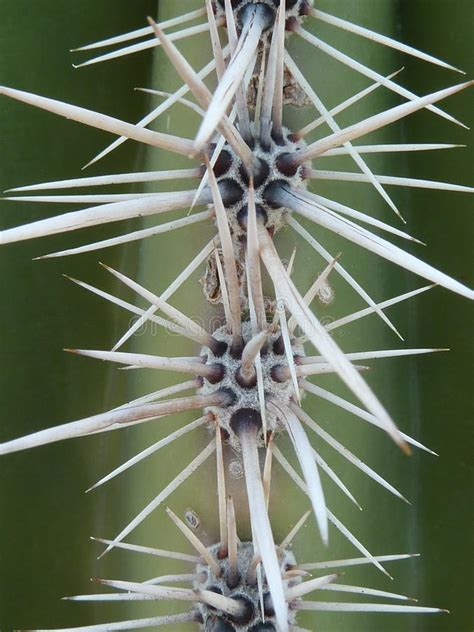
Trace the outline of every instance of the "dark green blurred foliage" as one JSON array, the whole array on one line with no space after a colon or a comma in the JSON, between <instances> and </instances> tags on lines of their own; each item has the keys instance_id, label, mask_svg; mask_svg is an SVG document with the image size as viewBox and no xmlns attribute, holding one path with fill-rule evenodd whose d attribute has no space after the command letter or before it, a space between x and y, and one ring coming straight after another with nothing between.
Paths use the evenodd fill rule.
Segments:
<instances>
[{"instance_id":1,"label":"dark green blurred foliage","mask_svg":"<svg viewBox=\"0 0 474 632\"><path fill-rule=\"evenodd\" d=\"M95 560L97 548L89 542L89 535L111 534L127 503L126 497L108 490L100 496L84 495L84 491L105 467L121 458L123 438L111 436L67 443L13 456L3 461L0 470L0 629L64 626L95 621L94 609L85 610L60 601L61 596L89 590L89 578L100 574L121 575L112 558L100 570ZM0 327L1 362L0 381L2 422L0 431L2 440L93 413L119 403L126 394L126 377L99 364L82 363L61 351L65 346L109 346L116 334L126 326L128 317L76 287L60 275L66 273L113 288L110 279L98 279L97 255L69 261L33 262L31 258L72 243L69 235L4 247L0 253L1 322ZM74 70L71 64L86 57L68 52L71 48L142 25L145 16L156 9L155 1L52 2L48 0L1 0L0 5L0 83L103 111L126 120L136 120L144 113L145 99L132 88L148 83L152 58L139 55L110 65ZM4 99L0 102L0 189L38 181L75 177L86 162L112 138L108 135ZM68 208L2 202L0 226L5 227L61 212ZM141 148L131 145L127 150L114 154L103 167L113 172L134 170L140 162ZM108 253L105 260L115 266L136 261L136 248ZM100 228L72 238L75 242L105 235L107 231Z\"/></svg>"}]
</instances>

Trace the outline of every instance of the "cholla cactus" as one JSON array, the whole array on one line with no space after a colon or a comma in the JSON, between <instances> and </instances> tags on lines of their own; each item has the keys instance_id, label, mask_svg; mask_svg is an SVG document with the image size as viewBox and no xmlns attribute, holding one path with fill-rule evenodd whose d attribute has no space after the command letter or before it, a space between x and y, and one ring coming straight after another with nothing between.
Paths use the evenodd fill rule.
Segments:
<instances>
[{"instance_id":1,"label":"cholla cactus","mask_svg":"<svg viewBox=\"0 0 474 632\"><path fill-rule=\"evenodd\" d=\"M151 19L148 27L105 43L120 43L151 32L153 40L91 61L95 62L160 44L186 85L136 126L89 110L9 88L0 88L1 94L121 136L100 158L127 138L199 160L202 165L183 170L111 175L26 186L16 192L190 178L201 182L188 191L150 194L44 195L9 197L26 201L91 204L95 206L0 232L0 243L9 243L121 220L202 205L207 210L147 229L45 256L56 257L90 251L155 235L210 219L215 221L216 235L160 297L119 272L108 270L150 303L146 311L80 281L82 286L138 315L141 320L123 335L112 351L73 350L80 354L129 366L171 370L193 375L193 380L153 393L111 411L0 444L0 455L72 437L111 430L188 410L201 410L202 416L163 439L104 477L96 486L109 480L135 463L196 428L207 425L216 437L108 544L106 551L124 545L123 540L216 450L217 454L221 535L232 532L233 536L210 548L191 539L202 556L191 579L192 590L107 580L101 582L130 592L140 598L174 598L198 603L187 615L126 623L127 628L187 621L199 622L207 630L295 630L295 609L433 612L419 607L310 603L302 606L298 598L315 589L334 589L334 575L301 582L301 574L284 546L276 547L267 508L272 453L299 487L309 496L323 542L327 543L329 521L374 564L382 570L380 564L327 507L316 463L354 503L356 498L310 444L303 423L357 467L398 497L400 493L310 418L301 405L304 392L323 397L385 431L407 452L409 443L425 448L398 428L360 374L364 367L353 366L352 361L436 351L432 349L385 350L344 353L331 337L329 330L375 312L394 330L383 309L426 288L377 304L339 262L293 216L299 215L427 279L472 299L473 291L363 227L360 222L416 242L409 234L348 206L307 191L308 182L323 179L371 183L396 214L401 215L382 185L391 184L473 192L469 187L373 174L361 154L453 148L453 144L353 145L352 141L425 108L451 121L458 122L433 104L471 85L470 81L420 97L346 56L303 29L303 17L320 20L449 68L427 55L312 8L310 2L219 2L158 26ZM311 44L371 79L375 83L329 111L284 47L288 33L296 33ZM241 452L254 542L238 543L234 526L224 519L222 439ZM168 303L170 296L205 259L213 265L204 283L208 298L223 304L226 320L224 327L208 332ZM288 224L326 260L329 266L304 295L298 290L273 241L274 233ZM148 319L203 346L200 356L174 358L121 352L117 349ZM309 306L334 269L367 303L369 307L325 328ZM382 85L405 97L409 101L341 129L334 116ZM149 131L144 126L178 100L199 112L203 119L194 139ZM215 58L197 74L172 41L209 29ZM366 411L307 381L307 377L334 371L365 406ZM314 105L320 116L302 130L289 130L283 123L285 103ZM347 153L362 173L334 172L313 168L312 160ZM305 481L301 478L274 443L282 430L290 435ZM169 37L163 29L207 14L207 22ZM395 598L399 595L342 585L339 590ZM312 143L306 136L324 122L332 133ZM202 80L214 68L219 81L213 94ZM270 278L272 299L265 298L261 264ZM217 28L226 25L229 44L222 49ZM267 447L267 460L262 478L258 450ZM198 391L189 397L164 399L187 389ZM247 581L262 559L260 585L257 574ZM189 89L200 105L183 99ZM123 629L123 624L107 624L100 629ZM320 355L307 355L310 343ZM169 514L189 537L178 517ZM155 315L160 309L170 320Z\"/></svg>"},{"instance_id":2,"label":"cholla cactus","mask_svg":"<svg viewBox=\"0 0 474 632\"><path fill-rule=\"evenodd\" d=\"M261 539L259 521L269 503L271 484L271 465L272 447L268 447L264 474L265 484L260 491L255 485L249 486L257 498L262 493L263 509L249 494L253 540L248 542L239 539L233 498L226 491L226 479L220 434L216 434L217 451L216 468L219 533L219 542L209 546L184 522L171 509L167 509L168 516L194 549L194 554L165 550L116 540L112 541L101 538L92 538L97 542L114 547L145 555L180 561L188 567L188 572L158 576L140 582L121 579L94 579L93 582L120 591L70 596L64 599L76 602L178 601L192 605L185 613L110 622L95 625L61 629L86 631L140 629L172 624L195 623L205 632L268 632L285 629L298 632L298 611L370 612L403 613L439 613L444 611L437 608L407 605L403 601L415 601L403 595L376 589L340 583L341 574L332 570L366 564L371 561L377 564L410 558L410 554L355 558L313 563L298 563L291 549L295 539L311 513L307 511L294 525L277 547L274 543L270 532L268 540ZM396 605L382 602L366 603L331 601L306 601L301 598L322 591L369 596L402 602ZM270 550L275 562L274 566L265 562ZM253 457L244 454L244 461ZM245 453L245 438L242 446ZM185 584L181 588L174 584Z\"/></svg>"},{"instance_id":3,"label":"cholla cactus","mask_svg":"<svg viewBox=\"0 0 474 632\"><path fill-rule=\"evenodd\" d=\"M403 498L396 489L317 424L300 406L301 395L305 392L329 399L375 426L381 426L379 420L312 383L307 378L335 370L320 356L305 357L303 340L294 336L294 322L287 320L285 304L278 306L272 324L259 323L255 309L251 309L251 321L240 321L238 338L230 332L234 323L227 299L229 323L210 334L164 300L122 274L109 268L110 272L151 303L146 312L81 282L82 286L173 331L204 345L200 356L175 358L115 351L73 350L75 353L132 367L168 370L194 375L195 379L147 395L108 412L45 430L2 444L0 452L4 454L70 438L127 427L179 412L201 409L203 415L150 446L102 478L94 487L104 484L142 460L198 428L207 425L215 436L206 447L155 496L108 544L104 554L116 547L153 512L217 450L219 464L222 460L222 438L240 452L243 463L252 528L258 547L281 629L286 618L283 585L279 574L273 534L266 510L265 489L270 484L272 451L301 489L309 496L323 541L328 542L328 521L381 571L386 572L377 560L326 505L318 469L318 465L353 502L358 503L339 477L312 446L304 430L306 426L355 466L392 493ZM284 431L290 436L305 479L304 483L274 443L273 438ZM366 360L434 351L434 349L410 349L363 352L349 355L350 359ZM262 479L257 450L268 442L267 464ZM369 307L332 324L332 328L374 312ZM165 397L196 388L197 395L170 399ZM417 441L403 433L403 440L423 448ZM174 322L153 315L158 308ZM221 275L221 286L225 297L229 294L225 280ZM224 481L223 464L218 467L218 480ZM414 293L393 299L392 303L404 300ZM306 300L314 296L314 285Z\"/></svg>"},{"instance_id":4,"label":"cholla cactus","mask_svg":"<svg viewBox=\"0 0 474 632\"><path fill-rule=\"evenodd\" d=\"M354 558L312 563L298 563L290 547L307 518L309 512L303 515L275 550L278 561L277 572L283 586L286 609L286 626L278 622L278 616L270 591L270 579L261 567L261 553L255 543L242 541L238 538L233 501L230 495L227 499L220 496L221 542L207 547L180 518L168 508L167 514L195 549L194 555L127 543L120 543L121 548L139 554L178 560L187 566L190 572L158 576L141 582L118 579L93 579L94 583L114 589L119 592L104 592L65 597L68 601L93 603L122 602L177 601L191 604L191 610L178 614L117 621L81 627L56 629L57 632L107 630L129 630L175 624L194 623L205 632L273 632L284 627L294 632L303 630L298 625L300 611L328 612L428 614L445 612L439 609L404 603L416 601L404 595L377 589L340 583L341 573L333 571L365 564L366 558ZM329 592L380 598L390 602L369 602L310 601L302 599L308 595L325 596ZM386 562L408 559L412 554L378 556L376 560ZM108 545L109 540L95 539ZM393 604L389 601L397 601L402 603Z\"/></svg>"},{"instance_id":5,"label":"cholla cactus","mask_svg":"<svg viewBox=\"0 0 474 632\"><path fill-rule=\"evenodd\" d=\"M229 145L214 149L216 175L206 156L208 184L187 192L152 194L141 198L125 195L36 197L37 201L103 202L98 206L0 232L0 242L6 243L144 215L154 215L194 203L212 203L224 260L224 270L228 280L229 309L232 334L238 338L240 334L241 308L238 262L244 270L250 264L257 278L250 290L259 324L265 320L259 269L261 259L272 281L276 297L283 299L299 327L371 413L378 418L389 434L403 447L403 439L380 402L308 308L284 268L270 235L286 220L321 253L321 247L290 215L289 211L297 213L375 253L472 299L472 291L342 215L348 215L386 229L382 223L336 202L306 192L302 179L305 174L319 176L307 166L309 160L342 143L354 157L351 140L401 118L471 84L467 83L396 107L343 130L339 128L327 137L304 148L291 142L288 134L276 121L281 121L281 100L276 97L277 73L272 71L272 48L277 67L279 39L275 37L269 53L265 84L262 83L262 108L249 132L259 134L260 151L253 154L258 138L244 140L237 127L221 114L214 116L212 134L219 127ZM2 87L1 93L73 119L153 145L186 154L199 152L199 142L150 131L77 107ZM156 33L176 67L209 113L212 106L210 93L188 63L155 24ZM287 64L317 105L320 101L290 60ZM124 239L134 239L177 227L175 223L167 227L133 234ZM372 301L343 269L337 269L373 306ZM334 120L324 108L322 117L329 123ZM179 225L193 223L192 218L186 218ZM246 234L242 245L242 225ZM256 125L261 115L263 124ZM197 220L210 216L204 213ZM110 175L105 182L113 181Z\"/></svg>"}]
</instances>

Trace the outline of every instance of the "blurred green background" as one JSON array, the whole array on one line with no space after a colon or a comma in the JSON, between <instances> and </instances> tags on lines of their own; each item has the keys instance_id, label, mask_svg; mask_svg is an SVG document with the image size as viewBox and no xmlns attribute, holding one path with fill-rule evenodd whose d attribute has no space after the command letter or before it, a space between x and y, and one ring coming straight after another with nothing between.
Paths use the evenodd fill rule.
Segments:
<instances>
[{"instance_id":1,"label":"blurred green background","mask_svg":"<svg viewBox=\"0 0 474 632\"><path fill-rule=\"evenodd\" d=\"M321 446L321 453L333 464L365 509L361 514L325 479L329 506L374 554L420 552L421 559L389 565L393 583L369 567L350 571L344 581L418 596L421 604L449 608L451 616L301 614L300 626L321 631L458 632L472 629L472 361L471 314L468 302L441 289L391 309L389 314L405 336L407 347L449 346L451 353L380 361L367 378L402 428L441 454L439 460L419 451L405 459L385 436L316 399L309 397L304 405L315 418L401 490L414 504L405 506ZM92 494L82 492L96 480L148 444L178 427L173 417L143 428L68 442L2 458L0 470L0 630L82 625L172 611L168 605L85 605L60 602L61 596L91 591L89 576L144 579L184 567L117 551L97 563L98 548L88 536L111 537L196 454L208 437L200 430ZM127 327L130 316L62 278L65 272L128 299L132 298L98 267L99 259L139 279L154 291L164 290L213 232L209 226L157 237L145 243L69 259L32 263L33 256L125 231L125 224L0 248L0 343L1 441L103 410L177 380L173 375L119 371L105 364L64 354L62 347L109 348ZM161 51L142 53L106 64L75 70L70 64L88 57L68 53L68 48L142 26L146 15L156 13L156 1L82 0L81 4L0 0L0 82L135 121L151 107L148 98L132 88L149 85L170 91L181 85ZM110 136L3 99L0 103L0 188L77 176L82 166L111 140ZM469 1L320 0L318 7L393 36L442 58L473 74L471 37L474 7ZM461 281L472 284L472 201L464 194L390 188L413 234L429 244L411 250ZM405 57L319 24L319 35L385 74L405 65L400 82L421 94L458 82L459 76ZM369 161L375 172L469 183L474 162L472 147L453 151L374 157ZM421 280L328 234L320 234L326 244L379 301L422 285ZM367 81L311 49L306 43L290 42L293 55L329 107L367 85ZM200 535L211 543L217 536L213 460L171 497L169 505L180 514L190 507L201 517ZM425 111L372 137L387 142L469 142L469 133ZM189 165L188 161L128 143L89 172L95 174ZM276 538L281 540L306 507L306 502L276 466L271 509ZM337 342L347 351L403 346L374 316L337 332ZM357 552L332 529L330 550L324 551L311 519L293 546L299 561L358 556ZM396 220L369 185L319 185L317 190L396 224ZM189 550L160 508L129 538L131 542ZM284 257L297 245L295 279L304 291L325 265L288 230L277 239ZM1 202L2 229L68 209L59 206ZM153 329L136 339L129 349L173 355L190 355L190 345ZM171 302L196 318L210 319L215 315L205 304L195 275ZM319 317L334 319L362 306L348 287L334 278L335 303L316 307ZM192 138L198 120L179 105L164 116L157 128ZM337 120L344 125L400 101L381 90ZM209 59L207 37L197 36L179 45L198 70ZM473 97L467 93L451 98L445 108L472 127ZM312 111L286 112L289 126L312 120ZM157 12L160 19L176 14L174 3L162 1ZM353 169L351 162L333 158L318 167ZM320 385L347 394L335 380L323 377ZM185 11L202 5L195 0L180 3ZM292 455L284 438L281 450ZM242 534L249 531L242 514Z\"/></svg>"}]
</instances>

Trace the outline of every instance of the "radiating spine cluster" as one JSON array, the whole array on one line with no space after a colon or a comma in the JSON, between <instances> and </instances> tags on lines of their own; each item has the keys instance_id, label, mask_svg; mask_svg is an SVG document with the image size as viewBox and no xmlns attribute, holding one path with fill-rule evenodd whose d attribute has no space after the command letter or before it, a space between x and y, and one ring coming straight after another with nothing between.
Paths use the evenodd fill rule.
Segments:
<instances>
[{"instance_id":1,"label":"radiating spine cluster","mask_svg":"<svg viewBox=\"0 0 474 632\"><path fill-rule=\"evenodd\" d=\"M215 235L161 295L108 266L103 267L149 304L145 310L81 281L72 281L139 317L110 350L68 350L78 354L127 366L178 372L192 377L188 381L157 391L109 411L0 444L0 455L69 438L117 429L188 410L200 411L198 417L121 465L93 486L101 485L195 429L206 427L212 436L207 445L111 540L104 540L104 554L117 547L140 549L123 541L215 452L221 542L206 547L170 509L168 514L200 554L187 560L195 565L192 573L138 583L120 580L99 580L125 593L89 596L91 600L170 599L192 602L191 611L182 615L95 626L86 629L127 629L193 621L209 632L297 630L297 610L412 612L440 612L419 606L300 601L304 595L320 589L406 600L404 596L339 583L335 574L305 580L309 570L324 568L324 563L298 564L288 546L309 515L305 515L279 547L275 542L268 507L273 456L308 498L323 542L328 543L331 524L363 555L362 560L341 560L339 566L370 562L387 575L381 563L405 556L374 556L328 507L320 476L322 470L354 504L359 505L350 490L311 444L307 429L391 493L405 500L400 492L314 421L304 410L304 395L323 398L387 433L407 453L412 446L431 451L398 428L362 375L368 367L353 363L442 350L417 349L344 352L330 335L334 329L374 313L398 334L383 310L432 287L427 286L377 304L335 256L298 222L298 215L432 282L472 299L473 291L373 232L374 228L416 242L408 233L358 210L307 189L320 179L371 183L395 214L402 215L385 190L386 184L472 192L471 187L373 174L365 159L365 154L453 148L446 144L353 145L353 141L425 108L454 123L460 123L434 104L472 85L466 82L420 97L392 81L397 73L384 77L326 43L302 26L318 20L444 67L454 68L408 46L318 10L307 0L219 0L215 3L205 0L204 7L159 25L152 20L143 29L84 48L89 49L123 43L150 34L151 39L93 59L93 63L160 45L185 84L136 125L44 97L0 86L0 93L120 137L91 162L95 162L128 139L200 160L200 165L181 170L97 176L21 187L14 191L36 195L7 198L52 203L78 203L89 207L0 232L1 245L112 222L202 206L207 207L170 222L38 258L67 256L151 237L210 220L215 225ZM297 36L371 80L372 84L329 111L285 48L289 35ZM208 263L203 292L210 302L222 304L224 325L209 332L171 304L172 295L203 263ZM326 268L303 293L291 277L293 260L283 262L273 238L282 227L291 226L326 262ZM120 349L148 320L201 346L199 356L169 357L125 352ZM238 540L233 500L226 493L223 442L231 446L242 458L253 540L244 543ZM328 325L321 322L310 305L337 272L368 306ZM37 191L190 179L193 188L178 192L159 193L44 195ZM342 129L335 116L383 85L408 101ZM201 114L202 120L194 140L147 129L147 125L179 101ZM174 41L208 30L214 58L198 73L180 52ZM283 124L286 104L313 105L319 116L302 130L290 130ZM362 408L308 380L324 373L335 373L360 401ZM349 155L359 171L355 173L316 169L313 161L336 155ZM279 436L287 434L295 451L302 478L279 449ZM331 132L313 143L306 140L312 131L325 123ZM167 35L167 29L203 17L203 23ZM213 93L203 80L215 71L217 81ZM186 589L161 585L165 582L190 584ZM258 454L265 450L263 473ZM184 99L189 91L197 103Z\"/></svg>"}]
</instances>

